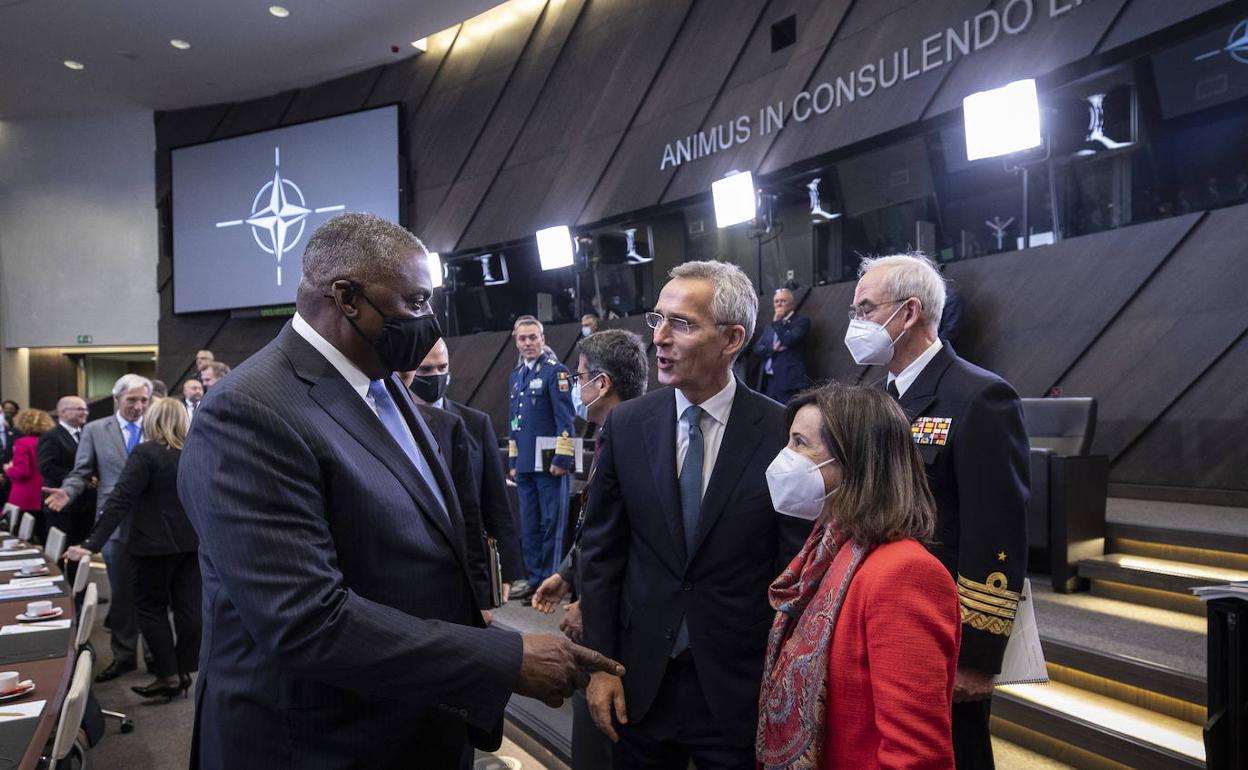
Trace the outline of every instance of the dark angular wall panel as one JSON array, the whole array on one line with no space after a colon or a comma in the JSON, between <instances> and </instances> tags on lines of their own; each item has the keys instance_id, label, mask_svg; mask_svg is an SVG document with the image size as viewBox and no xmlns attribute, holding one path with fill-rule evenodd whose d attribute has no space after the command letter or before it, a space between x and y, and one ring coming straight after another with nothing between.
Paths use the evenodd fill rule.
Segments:
<instances>
[{"instance_id":1,"label":"dark angular wall panel","mask_svg":"<svg viewBox=\"0 0 1248 770\"><path fill-rule=\"evenodd\" d=\"M1099 401L1099 422L1094 449L1115 459L1236 341L1248 326L1248 240L1248 205L1209 212L1170 258L1060 382L1064 392L1095 395ZM1086 287L1080 296L1089 297Z\"/></svg>"},{"instance_id":2,"label":"dark angular wall panel","mask_svg":"<svg viewBox=\"0 0 1248 770\"><path fill-rule=\"evenodd\" d=\"M1248 441L1244 441L1244 426L1248 405L1248 336L1241 336L1237 342L1159 418L1152 422L1144 433L1115 463L1112 476L1116 482L1150 485L1248 490Z\"/></svg>"},{"instance_id":3,"label":"dark angular wall panel","mask_svg":"<svg viewBox=\"0 0 1248 770\"><path fill-rule=\"evenodd\" d=\"M293 102L283 118L283 124L291 124L334 116L361 109L364 105L381 72L380 68L371 68L362 72L352 74L297 91Z\"/></svg>"},{"instance_id":4,"label":"dark angular wall panel","mask_svg":"<svg viewBox=\"0 0 1248 770\"><path fill-rule=\"evenodd\" d=\"M956 62L953 71L939 91L925 116L932 116L960 108L964 97L975 92L998 87L1019 79L1041 76L1092 54L1100 40L1127 0L1097 0L1076 6L1066 2L1034 2L1035 16L1026 30L1015 36L1009 36L1003 31L995 44ZM1052 7L1071 9L1055 17L1048 16ZM999 13L1008 4L1003 0L999 0L992 5Z\"/></svg>"},{"instance_id":5,"label":"dark angular wall panel","mask_svg":"<svg viewBox=\"0 0 1248 770\"><path fill-rule=\"evenodd\" d=\"M1086 350L1189 231L1200 215L1189 215L1062 241L1056 244L950 264L945 274L957 284L966 301L966 318L958 352L1007 379L1023 397L1043 397ZM1066 386L1063 395L1096 395Z\"/></svg>"},{"instance_id":6,"label":"dark angular wall panel","mask_svg":"<svg viewBox=\"0 0 1248 770\"><path fill-rule=\"evenodd\" d=\"M510 334L504 331L497 331L447 338L448 347L452 362L452 374L447 394L451 399L463 403L469 403L489 368L500 355L506 357L507 349L511 347Z\"/></svg>"},{"instance_id":7,"label":"dark angular wall panel","mask_svg":"<svg viewBox=\"0 0 1248 770\"><path fill-rule=\"evenodd\" d=\"M1171 0L1132 0L1111 29L1098 49L1098 53L1108 51L1218 7L1230 4L1231 0L1185 0L1178 2Z\"/></svg>"}]
</instances>

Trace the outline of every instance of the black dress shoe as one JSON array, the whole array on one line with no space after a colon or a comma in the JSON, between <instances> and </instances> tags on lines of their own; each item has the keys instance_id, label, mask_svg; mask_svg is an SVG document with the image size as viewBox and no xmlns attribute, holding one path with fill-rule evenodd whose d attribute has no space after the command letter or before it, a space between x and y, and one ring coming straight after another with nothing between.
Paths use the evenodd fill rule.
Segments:
<instances>
[{"instance_id":1,"label":"black dress shoe","mask_svg":"<svg viewBox=\"0 0 1248 770\"><path fill-rule=\"evenodd\" d=\"M161 697L165 698L166 702L170 701L179 694L186 698L189 687L189 678L184 679L180 677L177 684L163 683L159 678L145 686L134 686L130 688L133 692L145 698L154 698Z\"/></svg>"},{"instance_id":2,"label":"black dress shoe","mask_svg":"<svg viewBox=\"0 0 1248 770\"><path fill-rule=\"evenodd\" d=\"M95 677L95 682L100 683L110 681L122 675L136 670L138 665L133 661L115 661L111 663Z\"/></svg>"}]
</instances>

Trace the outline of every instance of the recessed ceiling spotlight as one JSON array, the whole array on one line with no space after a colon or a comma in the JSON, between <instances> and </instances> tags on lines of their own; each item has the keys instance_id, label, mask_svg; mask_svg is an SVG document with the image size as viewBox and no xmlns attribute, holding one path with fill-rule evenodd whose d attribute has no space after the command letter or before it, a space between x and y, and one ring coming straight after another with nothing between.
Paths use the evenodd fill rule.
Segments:
<instances>
[{"instance_id":1,"label":"recessed ceiling spotlight","mask_svg":"<svg viewBox=\"0 0 1248 770\"><path fill-rule=\"evenodd\" d=\"M186 50L190 48L191 44L185 40L179 39L170 39L170 45L176 49L181 50Z\"/></svg>"},{"instance_id":2,"label":"recessed ceiling spotlight","mask_svg":"<svg viewBox=\"0 0 1248 770\"><path fill-rule=\"evenodd\" d=\"M86 66L82 63L74 60L65 60L63 63L66 68L77 71L83 70Z\"/></svg>"},{"instance_id":3,"label":"recessed ceiling spotlight","mask_svg":"<svg viewBox=\"0 0 1248 770\"><path fill-rule=\"evenodd\" d=\"M285 7L277 5L269 6L269 13L275 17L280 18L285 18L290 15L290 11Z\"/></svg>"},{"instance_id":4,"label":"recessed ceiling spotlight","mask_svg":"<svg viewBox=\"0 0 1248 770\"><path fill-rule=\"evenodd\" d=\"M411 42L411 46L421 52L427 52L428 44L428 38L426 37Z\"/></svg>"}]
</instances>

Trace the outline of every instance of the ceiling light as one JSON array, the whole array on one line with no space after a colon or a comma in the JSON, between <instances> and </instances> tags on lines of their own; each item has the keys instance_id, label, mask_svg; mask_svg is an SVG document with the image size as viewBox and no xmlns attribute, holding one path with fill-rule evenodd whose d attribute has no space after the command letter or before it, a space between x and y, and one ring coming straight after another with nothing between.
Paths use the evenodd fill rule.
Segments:
<instances>
[{"instance_id":1,"label":"ceiling light","mask_svg":"<svg viewBox=\"0 0 1248 770\"><path fill-rule=\"evenodd\" d=\"M279 18L285 18L290 15L290 11L285 7L277 5L269 6L269 13L273 16Z\"/></svg>"},{"instance_id":2,"label":"ceiling light","mask_svg":"<svg viewBox=\"0 0 1248 770\"><path fill-rule=\"evenodd\" d=\"M422 53L427 51L428 47L428 37L423 37L419 39L411 42L411 46Z\"/></svg>"},{"instance_id":3,"label":"ceiling light","mask_svg":"<svg viewBox=\"0 0 1248 770\"><path fill-rule=\"evenodd\" d=\"M574 264L574 248L571 236L570 229L566 226L556 226L537 231L536 236L539 253L539 258L542 270L551 270L570 266Z\"/></svg>"},{"instance_id":4,"label":"ceiling light","mask_svg":"<svg viewBox=\"0 0 1248 770\"><path fill-rule=\"evenodd\" d=\"M171 39L170 42L171 46L179 50L186 50L190 48L191 44L185 40L177 39Z\"/></svg>"},{"instance_id":5,"label":"ceiling light","mask_svg":"<svg viewBox=\"0 0 1248 770\"><path fill-rule=\"evenodd\" d=\"M63 63L65 67L76 71L83 70L86 66L80 62L73 60L65 60Z\"/></svg>"},{"instance_id":6,"label":"ceiling light","mask_svg":"<svg viewBox=\"0 0 1248 770\"><path fill-rule=\"evenodd\" d=\"M727 176L712 183L712 193L717 227L722 228L754 220L756 216L756 202L757 198L751 172L740 172L732 171Z\"/></svg>"},{"instance_id":7,"label":"ceiling light","mask_svg":"<svg viewBox=\"0 0 1248 770\"><path fill-rule=\"evenodd\" d=\"M1007 155L1039 146L1042 142L1038 98L1034 79L1013 82L1000 88L971 94L963 99L965 134L968 161Z\"/></svg>"}]
</instances>

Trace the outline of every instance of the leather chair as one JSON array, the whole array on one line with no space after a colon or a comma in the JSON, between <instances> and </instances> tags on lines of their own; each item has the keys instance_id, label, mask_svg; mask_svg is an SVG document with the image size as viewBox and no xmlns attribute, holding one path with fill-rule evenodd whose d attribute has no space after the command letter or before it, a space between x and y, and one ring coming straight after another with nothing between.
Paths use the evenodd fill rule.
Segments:
<instances>
[{"instance_id":1,"label":"leather chair","mask_svg":"<svg viewBox=\"0 0 1248 770\"><path fill-rule=\"evenodd\" d=\"M1027 530L1032 570L1050 572L1054 591L1065 593L1085 587L1077 576L1077 565L1080 559L1103 555L1106 532L1105 519L1109 464L1107 456L1090 454L1094 436L1097 412L1095 398L1021 398L1030 447L1031 494L1027 511Z\"/></svg>"}]
</instances>

